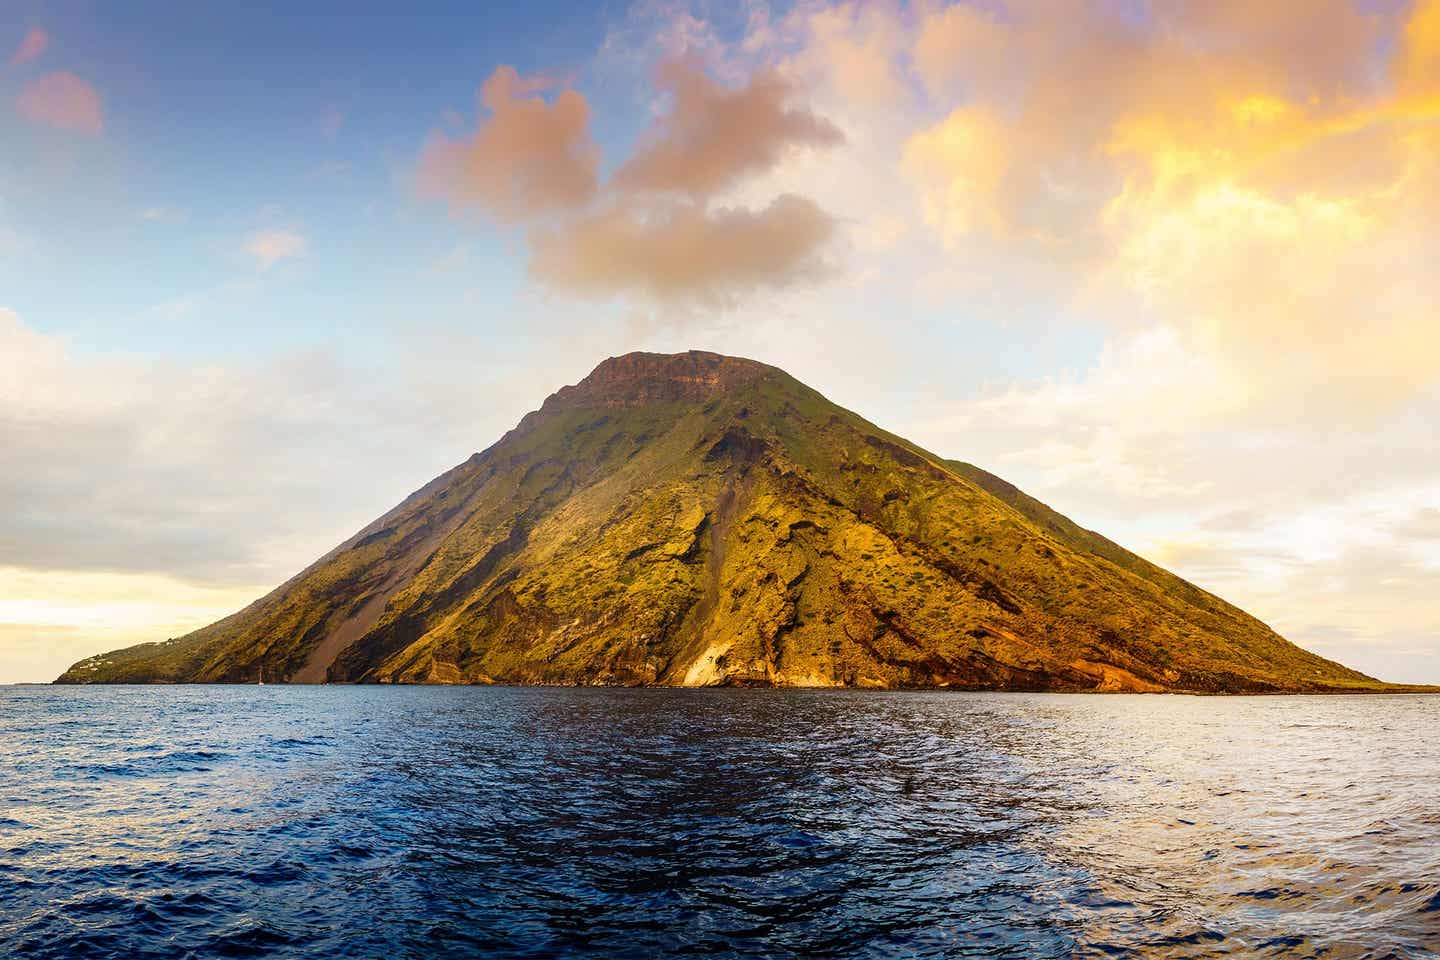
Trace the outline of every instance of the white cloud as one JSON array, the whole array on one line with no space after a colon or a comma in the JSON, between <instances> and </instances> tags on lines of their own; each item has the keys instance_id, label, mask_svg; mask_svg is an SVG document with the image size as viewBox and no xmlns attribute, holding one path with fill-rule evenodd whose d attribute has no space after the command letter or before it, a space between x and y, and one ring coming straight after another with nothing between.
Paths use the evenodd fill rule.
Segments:
<instances>
[{"instance_id":1,"label":"white cloud","mask_svg":"<svg viewBox=\"0 0 1440 960\"><path fill-rule=\"evenodd\" d=\"M129 355L75 356L65 341L28 328L13 311L0 309L0 488L7 509L0 515L0 553L9 564L35 569L170 574L194 583L225 584L278 581L446 467L487 444L538 399L523 392L497 407L491 391L512 374L506 366L448 352L446 342L417 330L389 351L384 372L326 350L199 367ZM469 335L447 337L451 350Z\"/></svg>"},{"instance_id":2,"label":"white cloud","mask_svg":"<svg viewBox=\"0 0 1440 960\"><path fill-rule=\"evenodd\" d=\"M260 270L268 270L282 260L299 257L306 253L308 244L304 236L292 230L276 229L267 229L252 233L244 241L244 251L254 258Z\"/></svg>"}]
</instances>

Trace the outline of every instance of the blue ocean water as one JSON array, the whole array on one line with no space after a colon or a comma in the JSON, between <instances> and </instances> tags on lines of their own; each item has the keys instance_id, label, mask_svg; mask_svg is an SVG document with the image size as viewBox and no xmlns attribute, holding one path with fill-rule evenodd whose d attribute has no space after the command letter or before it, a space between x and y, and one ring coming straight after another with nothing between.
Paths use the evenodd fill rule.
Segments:
<instances>
[{"instance_id":1,"label":"blue ocean water","mask_svg":"<svg viewBox=\"0 0 1440 960\"><path fill-rule=\"evenodd\" d=\"M0 956L24 958L318 957L1212 957L1432 957L1440 950L1440 697L1215 698L812 691L509 688L271 687L0 688Z\"/></svg>"}]
</instances>

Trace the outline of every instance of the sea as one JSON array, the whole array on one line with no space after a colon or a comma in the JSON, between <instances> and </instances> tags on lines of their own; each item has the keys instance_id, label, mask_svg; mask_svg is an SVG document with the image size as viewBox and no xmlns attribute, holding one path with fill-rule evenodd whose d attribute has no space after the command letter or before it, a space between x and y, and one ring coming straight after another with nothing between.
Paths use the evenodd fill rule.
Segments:
<instances>
[{"instance_id":1,"label":"sea","mask_svg":"<svg viewBox=\"0 0 1440 960\"><path fill-rule=\"evenodd\" d=\"M1440 696L1189 697L809 690L319 686L0 687L0 957L11 958L771 958L983 958L1167 957L1424 958L1440 956Z\"/></svg>"}]
</instances>

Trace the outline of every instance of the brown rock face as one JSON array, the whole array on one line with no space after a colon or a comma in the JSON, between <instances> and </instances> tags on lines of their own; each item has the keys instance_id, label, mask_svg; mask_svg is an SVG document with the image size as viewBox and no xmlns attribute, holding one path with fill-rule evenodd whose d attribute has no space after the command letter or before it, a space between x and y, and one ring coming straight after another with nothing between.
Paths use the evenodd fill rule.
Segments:
<instances>
[{"instance_id":1,"label":"brown rock face","mask_svg":"<svg viewBox=\"0 0 1440 960\"><path fill-rule=\"evenodd\" d=\"M753 382L777 370L756 361L701 351L670 355L637 352L607 359L580 383L562 388L544 402L542 413L582 407L631 407L644 404L689 401L703 402Z\"/></svg>"}]
</instances>

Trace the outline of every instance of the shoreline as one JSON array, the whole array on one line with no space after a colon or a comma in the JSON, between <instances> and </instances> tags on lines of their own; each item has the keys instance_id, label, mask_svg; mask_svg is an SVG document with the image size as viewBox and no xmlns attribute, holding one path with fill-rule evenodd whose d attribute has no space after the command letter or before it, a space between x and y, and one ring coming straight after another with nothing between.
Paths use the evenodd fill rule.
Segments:
<instances>
[{"instance_id":1,"label":"shoreline","mask_svg":"<svg viewBox=\"0 0 1440 960\"><path fill-rule=\"evenodd\" d=\"M477 688L492 687L522 689L545 688L566 689L762 691L823 691L877 693L931 693L1046 694L1073 696L1103 696L1282 697L1286 696L1305 697L1401 695L1440 695L1440 685L1384 684L1374 687L1334 688L1309 690L1229 691L1188 690L1184 689L1151 691L1011 688L1007 689L952 686L889 686L718 684L707 685L487 682L461 683L427 682L379 682L295 683L280 681L262 684L221 681L56 681L17 682L11 686L75 687L243 687L272 686L294 688L374 687L379 688Z\"/></svg>"}]
</instances>

